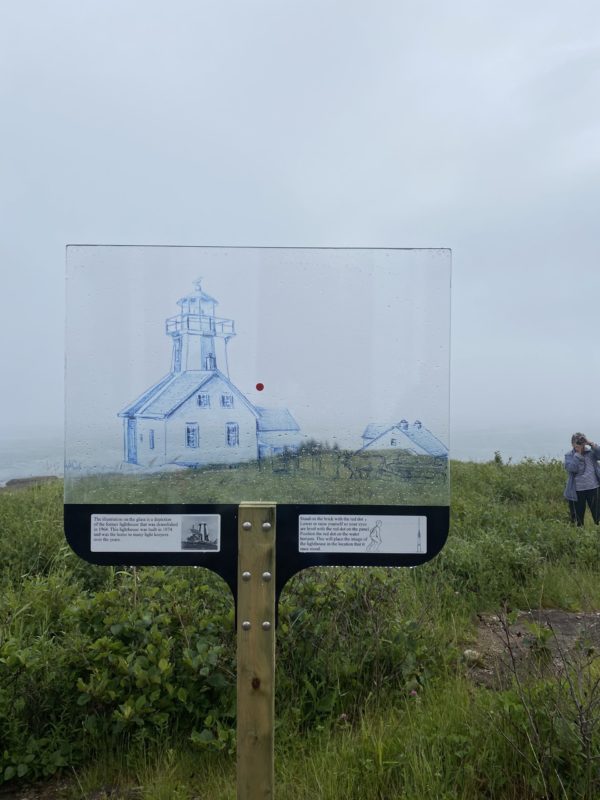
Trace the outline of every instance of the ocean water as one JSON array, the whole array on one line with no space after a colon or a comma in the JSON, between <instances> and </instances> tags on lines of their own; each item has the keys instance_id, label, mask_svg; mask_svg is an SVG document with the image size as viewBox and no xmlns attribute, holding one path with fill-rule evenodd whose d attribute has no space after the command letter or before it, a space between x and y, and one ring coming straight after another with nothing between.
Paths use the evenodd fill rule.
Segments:
<instances>
[{"instance_id":1,"label":"ocean water","mask_svg":"<svg viewBox=\"0 0 600 800\"><path fill-rule=\"evenodd\" d=\"M503 461L515 463L525 458L561 459L569 448L571 431L500 427L451 430L450 455L452 459L481 462L493 460L495 452L499 452ZM50 436L22 437L18 438L0 437L0 487L10 479L52 475L62 476L64 466L64 442L61 434ZM111 463L115 463L112 458L117 458L119 443L111 453Z\"/></svg>"},{"instance_id":2,"label":"ocean water","mask_svg":"<svg viewBox=\"0 0 600 800\"><path fill-rule=\"evenodd\" d=\"M0 487L10 479L52 475L61 476L63 472L64 456L64 440L59 434L49 437L10 438L6 437L0 437Z\"/></svg>"},{"instance_id":3,"label":"ocean water","mask_svg":"<svg viewBox=\"0 0 600 800\"><path fill-rule=\"evenodd\" d=\"M570 448L571 430L558 428L554 429L523 427L490 427L488 428L460 429L451 429L450 448L450 457L455 460L484 462L492 460L496 452L499 452L504 462L516 463L526 458L539 459L563 459L565 454Z\"/></svg>"}]
</instances>

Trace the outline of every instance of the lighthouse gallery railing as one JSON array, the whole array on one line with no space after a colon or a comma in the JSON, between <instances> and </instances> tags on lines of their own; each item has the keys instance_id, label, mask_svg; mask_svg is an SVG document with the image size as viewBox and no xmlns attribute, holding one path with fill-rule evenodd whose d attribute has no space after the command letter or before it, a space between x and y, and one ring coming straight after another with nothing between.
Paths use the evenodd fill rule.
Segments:
<instances>
[{"instance_id":1,"label":"lighthouse gallery railing","mask_svg":"<svg viewBox=\"0 0 600 800\"><path fill-rule=\"evenodd\" d=\"M171 335L187 332L217 336L231 336L235 335L234 322L233 320L206 315L185 315L183 316L175 316L166 320L166 334Z\"/></svg>"}]
</instances>

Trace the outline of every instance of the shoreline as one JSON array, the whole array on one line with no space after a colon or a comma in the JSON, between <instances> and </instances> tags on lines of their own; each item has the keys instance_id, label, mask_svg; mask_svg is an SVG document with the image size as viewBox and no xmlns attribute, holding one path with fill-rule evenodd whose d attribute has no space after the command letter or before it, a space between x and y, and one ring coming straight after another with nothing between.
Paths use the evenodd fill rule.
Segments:
<instances>
[{"instance_id":1,"label":"shoreline","mask_svg":"<svg viewBox=\"0 0 600 800\"><path fill-rule=\"evenodd\" d=\"M19 490L61 480L61 477L56 475L41 475L39 476L35 476L10 479L0 486L0 492L3 492L13 490Z\"/></svg>"}]
</instances>

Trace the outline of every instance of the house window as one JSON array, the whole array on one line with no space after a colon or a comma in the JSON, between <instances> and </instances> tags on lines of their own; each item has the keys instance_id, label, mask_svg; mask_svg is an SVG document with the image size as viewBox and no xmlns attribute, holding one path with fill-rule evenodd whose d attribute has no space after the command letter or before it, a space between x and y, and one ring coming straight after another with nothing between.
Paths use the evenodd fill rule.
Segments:
<instances>
[{"instance_id":1,"label":"house window","mask_svg":"<svg viewBox=\"0 0 600 800\"><path fill-rule=\"evenodd\" d=\"M233 408L234 404L234 399L232 394L221 394L221 407L226 408Z\"/></svg>"},{"instance_id":2,"label":"house window","mask_svg":"<svg viewBox=\"0 0 600 800\"><path fill-rule=\"evenodd\" d=\"M208 408L210 407L210 397L209 393L205 392L200 392L197 397L197 402L199 407Z\"/></svg>"},{"instance_id":3,"label":"house window","mask_svg":"<svg viewBox=\"0 0 600 800\"><path fill-rule=\"evenodd\" d=\"M232 422L228 422L226 425L226 431L227 445L232 447L239 446L239 427L238 423Z\"/></svg>"},{"instance_id":4,"label":"house window","mask_svg":"<svg viewBox=\"0 0 600 800\"><path fill-rule=\"evenodd\" d=\"M173 372L181 372L181 366L182 344L181 337L176 337L174 340L173 365Z\"/></svg>"},{"instance_id":5,"label":"house window","mask_svg":"<svg viewBox=\"0 0 600 800\"><path fill-rule=\"evenodd\" d=\"M186 447L193 448L197 448L199 443L199 427L197 423L186 423Z\"/></svg>"},{"instance_id":6,"label":"house window","mask_svg":"<svg viewBox=\"0 0 600 800\"><path fill-rule=\"evenodd\" d=\"M155 447L155 441L154 430L150 428L149 433L149 449L153 450Z\"/></svg>"}]
</instances>

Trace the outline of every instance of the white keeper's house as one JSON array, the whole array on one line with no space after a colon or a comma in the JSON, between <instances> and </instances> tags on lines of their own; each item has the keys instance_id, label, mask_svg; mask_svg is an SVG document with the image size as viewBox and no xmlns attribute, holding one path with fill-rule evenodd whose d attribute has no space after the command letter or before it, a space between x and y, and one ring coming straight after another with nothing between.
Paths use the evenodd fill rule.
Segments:
<instances>
[{"instance_id":1,"label":"white keeper's house","mask_svg":"<svg viewBox=\"0 0 600 800\"><path fill-rule=\"evenodd\" d=\"M180 313L166 320L166 334L173 339L171 371L120 412L119 417L123 418L124 458L126 462L148 467L175 464L194 467L212 464L231 464L254 460L297 448L300 442L300 427L286 408L270 409L256 406L230 381L227 357L228 342L235 336L234 320L214 316L217 301L202 290L201 281L196 281L194 292L178 301Z\"/></svg>"},{"instance_id":2,"label":"white keeper's house","mask_svg":"<svg viewBox=\"0 0 600 800\"><path fill-rule=\"evenodd\" d=\"M362 434L363 446L358 452L381 450L402 450L417 455L427 455L439 458L448 458L448 448L428 429L418 420L411 424L403 418L400 422L391 424L370 423Z\"/></svg>"}]
</instances>

